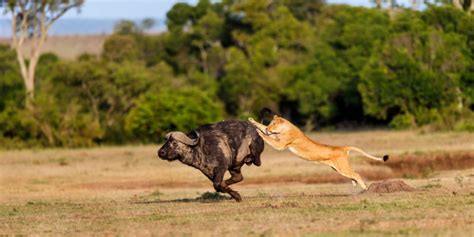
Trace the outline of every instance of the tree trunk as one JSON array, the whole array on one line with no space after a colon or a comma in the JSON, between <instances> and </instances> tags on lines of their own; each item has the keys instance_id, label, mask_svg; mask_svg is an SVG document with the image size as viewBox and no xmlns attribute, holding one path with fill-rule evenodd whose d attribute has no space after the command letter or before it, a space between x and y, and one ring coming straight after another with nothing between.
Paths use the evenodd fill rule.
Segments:
<instances>
[{"instance_id":1,"label":"tree trunk","mask_svg":"<svg viewBox=\"0 0 474 237\"><path fill-rule=\"evenodd\" d=\"M27 17L29 16L24 16L19 23L19 33L17 36L17 15L16 11L12 11L12 20L11 24L12 34L12 46L16 51L17 60L19 64L20 68L21 75L25 86L26 92L25 105L28 109L32 109L32 100L34 96L34 84L31 83L32 79L27 68L26 61L23 55L23 44L27 36Z\"/></svg>"},{"instance_id":2,"label":"tree trunk","mask_svg":"<svg viewBox=\"0 0 474 237\"><path fill-rule=\"evenodd\" d=\"M381 9L382 7L382 0L375 0L376 7L377 9Z\"/></svg>"},{"instance_id":3,"label":"tree trunk","mask_svg":"<svg viewBox=\"0 0 474 237\"><path fill-rule=\"evenodd\" d=\"M463 112L462 111L464 107L463 102L463 96L462 96L463 94L460 88L458 87L456 87L456 95L458 104L457 105L457 109L459 112Z\"/></svg>"},{"instance_id":4,"label":"tree trunk","mask_svg":"<svg viewBox=\"0 0 474 237\"><path fill-rule=\"evenodd\" d=\"M35 92L35 74L40 55L40 50L45 40L45 36L43 36L47 33L42 29L42 34L38 40L39 41L36 45L32 45L32 55L29 62L28 67L27 75L25 83L26 89L26 102L27 106L32 104L34 100Z\"/></svg>"},{"instance_id":5,"label":"tree trunk","mask_svg":"<svg viewBox=\"0 0 474 237\"><path fill-rule=\"evenodd\" d=\"M417 9L418 11L418 0L412 0L412 10L416 11Z\"/></svg>"},{"instance_id":6,"label":"tree trunk","mask_svg":"<svg viewBox=\"0 0 474 237\"><path fill-rule=\"evenodd\" d=\"M34 109L34 75L28 74L26 79L25 82L26 94L25 103L25 107L30 111Z\"/></svg>"},{"instance_id":7,"label":"tree trunk","mask_svg":"<svg viewBox=\"0 0 474 237\"><path fill-rule=\"evenodd\" d=\"M48 144L51 146L53 146L55 145L55 141L54 137L53 132L50 125L41 121L38 121L40 128L43 134L46 138L48 140Z\"/></svg>"},{"instance_id":8,"label":"tree trunk","mask_svg":"<svg viewBox=\"0 0 474 237\"><path fill-rule=\"evenodd\" d=\"M463 7L462 0L452 0L452 2L455 8L457 8L461 10L463 10Z\"/></svg>"},{"instance_id":9,"label":"tree trunk","mask_svg":"<svg viewBox=\"0 0 474 237\"><path fill-rule=\"evenodd\" d=\"M200 50L201 62L202 60L201 64L203 69L203 73L207 75L209 75L209 72L207 58L207 54L206 50L205 50L203 45L200 45L199 48Z\"/></svg>"}]
</instances>

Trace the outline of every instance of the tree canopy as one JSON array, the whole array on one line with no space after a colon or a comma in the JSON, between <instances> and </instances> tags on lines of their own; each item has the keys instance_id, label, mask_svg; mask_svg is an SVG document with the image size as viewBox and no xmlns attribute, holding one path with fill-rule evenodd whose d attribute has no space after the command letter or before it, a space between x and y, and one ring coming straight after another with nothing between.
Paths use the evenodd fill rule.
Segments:
<instances>
[{"instance_id":1,"label":"tree canopy","mask_svg":"<svg viewBox=\"0 0 474 237\"><path fill-rule=\"evenodd\" d=\"M50 54L42 56L38 65L37 109L33 118L24 117L22 84L15 52L4 46L0 48L0 140L11 145L32 144L62 146L82 146L107 143L144 142L159 142L167 131L176 130L186 131L201 125L226 119L245 119L249 116L256 116L261 108L268 107L307 129L319 129L323 127L372 126L390 126L395 128L426 127L437 129L474 130L474 15L449 5L430 5L423 12L400 8L396 11L339 5L328 5L321 1L277 1L255 0L241 1L225 0L220 2L201 0L195 5L177 2L167 14L167 31L159 34L144 34L151 22L120 21L115 28L115 33L106 38L101 56L84 55L74 60L62 60Z\"/></svg>"}]
</instances>

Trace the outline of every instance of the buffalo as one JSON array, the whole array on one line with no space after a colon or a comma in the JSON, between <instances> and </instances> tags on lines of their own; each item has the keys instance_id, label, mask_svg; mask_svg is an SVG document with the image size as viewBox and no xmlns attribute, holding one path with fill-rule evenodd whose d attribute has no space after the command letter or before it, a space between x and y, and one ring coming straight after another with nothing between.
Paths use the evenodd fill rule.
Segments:
<instances>
[{"instance_id":1,"label":"buffalo","mask_svg":"<svg viewBox=\"0 0 474 237\"><path fill-rule=\"evenodd\" d=\"M260 156L264 149L264 143L258 134L254 126L249 121L224 121L216 123L202 126L186 134L178 131L168 133L165 137L165 143L158 151L158 155L161 159L171 161L178 160L185 164L200 170L206 176L212 181L214 188L217 192L227 193L239 203L242 199L240 195L237 191L232 190L229 186L244 180L241 171L242 164L261 166L261 161ZM228 180L223 180L226 171L229 171L231 176Z\"/></svg>"}]
</instances>

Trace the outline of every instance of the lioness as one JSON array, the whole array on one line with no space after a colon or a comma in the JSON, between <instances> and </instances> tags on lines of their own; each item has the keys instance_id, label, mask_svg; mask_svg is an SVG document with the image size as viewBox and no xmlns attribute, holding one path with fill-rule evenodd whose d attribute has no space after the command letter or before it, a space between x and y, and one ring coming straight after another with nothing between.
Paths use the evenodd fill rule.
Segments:
<instances>
[{"instance_id":1,"label":"lioness","mask_svg":"<svg viewBox=\"0 0 474 237\"><path fill-rule=\"evenodd\" d=\"M308 137L297 127L285 119L276 115L274 115L273 119L268 126L262 124L257 122L253 119L249 117L249 121L256 126L258 134L261 136L264 141L277 150L283 150L287 148L296 155L307 160L320 162L328 165L344 176L351 179L354 186L358 183L365 191L367 187L359 174L353 171L348 159L349 151L353 150L361 153L365 156L375 160L384 161L388 160L388 155L384 155L383 158L375 157L366 153L362 150L358 148L350 146L332 146L319 143L312 140Z\"/></svg>"}]
</instances>

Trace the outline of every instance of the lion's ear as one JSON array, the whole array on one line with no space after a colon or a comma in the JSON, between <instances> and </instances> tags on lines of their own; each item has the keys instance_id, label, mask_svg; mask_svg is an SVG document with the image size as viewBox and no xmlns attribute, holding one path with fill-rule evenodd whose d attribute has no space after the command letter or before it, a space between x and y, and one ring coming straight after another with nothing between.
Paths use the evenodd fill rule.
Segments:
<instances>
[{"instance_id":1,"label":"lion's ear","mask_svg":"<svg viewBox=\"0 0 474 237\"><path fill-rule=\"evenodd\" d=\"M274 114L273 119L277 119L278 117L279 116L275 115Z\"/></svg>"}]
</instances>

